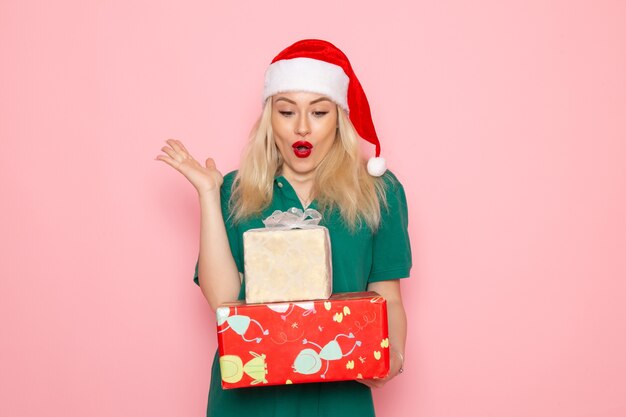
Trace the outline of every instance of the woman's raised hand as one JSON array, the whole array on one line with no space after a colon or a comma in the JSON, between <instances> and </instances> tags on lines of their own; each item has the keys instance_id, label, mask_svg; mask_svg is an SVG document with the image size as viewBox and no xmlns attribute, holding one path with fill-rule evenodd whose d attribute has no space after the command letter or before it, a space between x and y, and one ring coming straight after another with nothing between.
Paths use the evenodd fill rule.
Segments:
<instances>
[{"instance_id":1,"label":"woman's raised hand","mask_svg":"<svg viewBox=\"0 0 626 417\"><path fill-rule=\"evenodd\" d=\"M170 146L164 146L161 150L167 155L158 155L155 159L166 163L184 175L192 184L200 194L218 191L223 182L223 176L216 168L215 162L209 157L203 166L191 156L183 144L179 140L169 139L165 142Z\"/></svg>"}]
</instances>

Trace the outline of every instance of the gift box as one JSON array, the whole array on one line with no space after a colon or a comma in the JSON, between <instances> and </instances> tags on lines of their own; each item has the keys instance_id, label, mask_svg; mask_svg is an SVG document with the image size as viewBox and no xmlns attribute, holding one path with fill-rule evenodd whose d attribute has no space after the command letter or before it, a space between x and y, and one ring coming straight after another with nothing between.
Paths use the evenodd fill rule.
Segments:
<instances>
[{"instance_id":1,"label":"gift box","mask_svg":"<svg viewBox=\"0 0 626 417\"><path fill-rule=\"evenodd\" d=\"M219 359L223 389L258 386L376 378L385 378L389 369L389 348L386 301L375 292L333 294L328 300L282 303L248 304L243 301L223 304L216 310Z\"/></svg>"},{"instance_id":2,"label":"gift box","mask_svg":"<svg viewBox=\"0 0 626 417\"><path fill-rule=\"evenodd\" d=\"M247 230L243 235L244 256L245 296L247 303L261 303L321 299L328 299L332 292L332 260L328 229L318 224L321 219L321 214L313 209L302 210L293 208L285 212L276 211L264 221L265 228Z\"/></svg>"}]
</instances>

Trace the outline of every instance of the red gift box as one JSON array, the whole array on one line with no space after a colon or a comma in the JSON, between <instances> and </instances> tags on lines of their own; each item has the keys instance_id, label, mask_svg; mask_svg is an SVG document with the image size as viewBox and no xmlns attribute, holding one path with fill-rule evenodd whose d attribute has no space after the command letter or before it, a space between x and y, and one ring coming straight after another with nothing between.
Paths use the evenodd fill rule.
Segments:
<instances>
[{"instance_id":1,"label":"red gift box","mask_svg":"<svg viewBox=\"0 0 626 417\"><path fill-rule=\"evenodd\" d=\"M328 300L259 304L247 304L243 301L223 304L216 310L220 369L223 389L252 386L378 378L386 377L389 369L389 349L386 301L375 292L333 294Z\"/></svg>"}]
</instances>

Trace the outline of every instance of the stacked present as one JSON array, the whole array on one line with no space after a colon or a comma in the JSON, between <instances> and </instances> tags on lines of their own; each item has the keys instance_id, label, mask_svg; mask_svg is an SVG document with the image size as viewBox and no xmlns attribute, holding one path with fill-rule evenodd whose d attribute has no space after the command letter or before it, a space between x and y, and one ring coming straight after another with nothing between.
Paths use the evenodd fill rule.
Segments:
<instances>
[{"instance_id":1,"label":"stacked present","mask_svg":"<svg viewBox=\"0 0 626 417\"><path fill-rule=\"evenodd\" d=\"M264 221L265 228L248 230L243 236L246 291L246 303L259 303L309 300L318 299L328 299L332 292L332 265L329 233L327 228L319 225L321 214L313 209L302 210L293 208L286 212L276 211Z\"/></svg>"},{"instance_id":2,"label":"stacked present","mask_svg":"<svg viewBox=\"0 0 626 417\"><path fill-rule=\"evenodd\" d=\"M329 231L318 224L321 216L317 211L292 209L287 212L276 212L264 221L266 228L250 230L244 233L244 248L246 291L246 301L222 304L216 312L222 388L231 388L268 385L375 378L385 377L389 368L389 349L386 303L384 299L374 292L332 294L332 272Z\"/></svg>"}]
</instances>

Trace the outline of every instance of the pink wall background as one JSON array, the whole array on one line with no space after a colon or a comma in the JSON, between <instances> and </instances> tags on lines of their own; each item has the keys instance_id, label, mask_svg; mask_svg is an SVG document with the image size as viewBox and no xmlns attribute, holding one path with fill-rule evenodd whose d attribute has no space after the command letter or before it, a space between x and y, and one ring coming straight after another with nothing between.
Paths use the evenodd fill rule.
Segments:
<instances>
[{"instance_id":1,"label":"pink wall background","mask_svg":"<svg viewBox=\"0 0 626 417\"><path fill-rule=\"evenodd\" d=\"M275 53L300 37L328 38L348 54L367 92L388 163L405 184L411 211L410 230L415 254L412 278L402 283L410 323L405 373L374 393L379 416L462 417L626 417L626 91L626 4L622 1L426 1L367 4L359 1L273 2L138 1L5 1L0 2L0 240L0 329L0 416L204 416L211 356L215 348L214 317L191 277L198 248L199 212L195 192L182 176L154 158L168 136L181 139L198 159L214 156L223 172L235 169L248 132L259 110L263 72Z\"/></svg>"}]
</instances>

